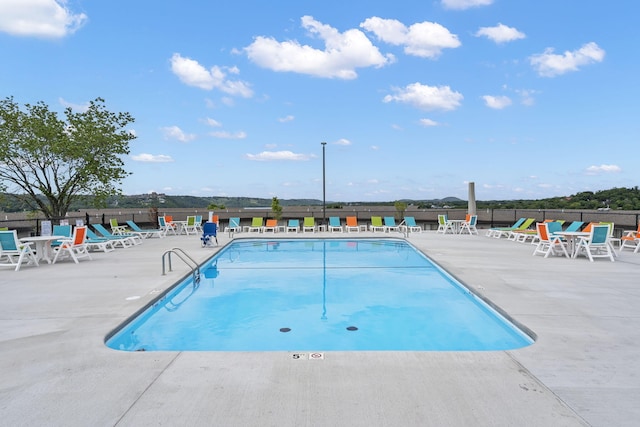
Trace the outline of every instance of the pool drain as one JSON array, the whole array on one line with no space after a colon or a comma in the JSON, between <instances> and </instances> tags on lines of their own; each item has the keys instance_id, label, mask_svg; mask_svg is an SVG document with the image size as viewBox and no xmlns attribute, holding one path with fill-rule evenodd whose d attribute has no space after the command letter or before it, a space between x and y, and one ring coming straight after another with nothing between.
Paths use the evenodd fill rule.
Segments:
<instances>
[{"instance_id":1,"label":"pool drain","mask_svg":"<svg viewBox=\"0 0 640 427\"><path fill-rule=\"evenodd\" d=\"M280 332L284 332L285 333L291 331L291 329L286 327L282 327L284 328L280 328Z\"/></svg>"},{"instance_id":2,"label":"pool drain","mask_svg":"<svg viewBox=\"0 0 640 427\"><path fill-rule=\"evenodd\" d=\"M355 326L348 326L346 329L349 331L355 331L359 329Z\"/></svg>"}]
</instances>

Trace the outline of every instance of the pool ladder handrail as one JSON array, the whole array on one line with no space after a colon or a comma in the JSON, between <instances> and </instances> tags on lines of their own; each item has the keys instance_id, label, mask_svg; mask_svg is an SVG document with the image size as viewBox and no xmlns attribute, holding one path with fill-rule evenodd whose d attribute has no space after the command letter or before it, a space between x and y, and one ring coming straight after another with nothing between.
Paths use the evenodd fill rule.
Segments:
<instances>
[{"instance_id":1,"label":"pool ladder handrail","mask_svg":"<svg viewBox=\"0 0 640 427\"><path fill-rule=\"evenodd\" d=\"M165 257L168 258L169 271L172 271L172 267L171 256L172 253L179 257L186 264L191 268L193 277L194 284L198 284L200 281L200 271L199 264L182 249L177 247L168 250L163 253L162 258L162 275L166 275L165 264Z\"/></svg>"}]
</instances>

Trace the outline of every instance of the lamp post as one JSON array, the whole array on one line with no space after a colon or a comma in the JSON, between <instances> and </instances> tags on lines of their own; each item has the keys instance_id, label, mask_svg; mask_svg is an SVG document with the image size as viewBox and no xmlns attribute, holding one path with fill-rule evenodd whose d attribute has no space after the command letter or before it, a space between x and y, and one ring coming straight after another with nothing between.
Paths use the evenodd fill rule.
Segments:
<instances>
[{"instance_id":1,"label":"lamp post","mask_svg":"<svg viewBox=\"0 0 640 427\"><path fill-rule=\"evenodd\" d=\"M326 189L325 168L325 154L326 142L321 142L322 148L322 155L323 163L322 161L323 175L323 225L326 225Z\"/></svg>"}]
</instances>

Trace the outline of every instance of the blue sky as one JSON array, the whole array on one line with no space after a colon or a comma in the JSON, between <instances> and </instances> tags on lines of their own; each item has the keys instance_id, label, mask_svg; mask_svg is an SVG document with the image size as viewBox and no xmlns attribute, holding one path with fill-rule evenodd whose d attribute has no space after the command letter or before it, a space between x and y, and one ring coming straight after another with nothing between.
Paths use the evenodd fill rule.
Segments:
<instances>
[{"instance_id":1,"label":"blue sky","mask_svg":"<svg viewBox=\"0 0 640 427\"><path fill-rule=\"evenodd\" d=\"M638 145L639 50L637 46L640 3L629 1L526 0L338 1L248 1L0 0L0 94L22 104L43 101L56 110L85 108L89 101L101 96L111 111L128 111L137 119L130 129L137 134L124 165L133 174L122 183L125 194L157 192L175 195L322 198L322 145L326 141L326 199L332 201L390 201L400 199L433 199L454 196L466 199L469 180L475 182L476 199L537 199L639 184Z\"/></svg>"}]
</instances>

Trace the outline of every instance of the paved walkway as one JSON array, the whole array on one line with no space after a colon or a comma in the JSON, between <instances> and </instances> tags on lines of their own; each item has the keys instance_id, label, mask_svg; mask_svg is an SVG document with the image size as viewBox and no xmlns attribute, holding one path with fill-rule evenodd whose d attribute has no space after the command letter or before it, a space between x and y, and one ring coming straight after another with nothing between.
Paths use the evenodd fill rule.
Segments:
<instances>
[{"instance_id":1,"label":"paved walkway","mask_svg":"<svg viewBox=\"0 0 640 427\"><path fill-rule=\"evenodd\" d=\"M538 335L536 344L514 351L486 352L327 352L324 360L294 360L288 352L118 352L105 347L103 341L106 334L188 272L187 267L174 260L174 272L161 276L161 257L165 250L178 246L202 261L218 250L199 247L199 235L149 239L137 247L93 254L93 261L25 267L19 272L0 269L0 426L145 426L149 425L292 426L636 426L640 417L640 285L640 254L624 253L615 261L532 257L532 245L478 236L443 235L432 232L411 235L408 240L474 290L487 298ZM230 239L219 234L221 247Z\"/></svg>"}]
</instances>

